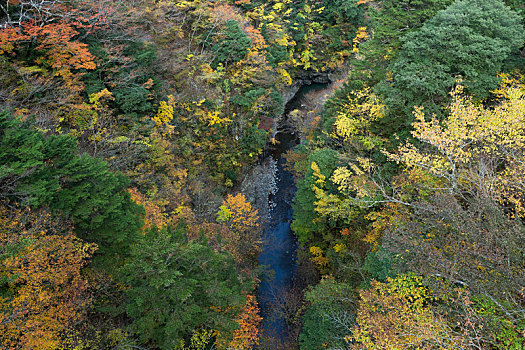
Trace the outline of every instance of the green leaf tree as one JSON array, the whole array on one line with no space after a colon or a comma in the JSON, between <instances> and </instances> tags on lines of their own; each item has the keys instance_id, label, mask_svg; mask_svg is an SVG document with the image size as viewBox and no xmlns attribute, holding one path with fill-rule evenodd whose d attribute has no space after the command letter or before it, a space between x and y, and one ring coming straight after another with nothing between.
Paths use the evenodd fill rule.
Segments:
<instances>
[{"instance_id":1,"label":"green leaf tree","mask_svg":"<svg viewBox=\"0 0 525 350\"><path fill-rule=\"evenodd\" d=\"M307 166L304 178L297 180L297 193L294 199L293 208L293 219L292 228L302 244L314 240L314 235L321 232L327 227L328 223L324 220L320 219L319 215L316 211L316 204L317 198L314 188L320 186L319 182L321 178L328 179L337 165L337 152L331 149L327 148L317 150L307 157ZM333 186L328 182L323 184L329 192Z\"/></svg>"},{"instance_id":2,"label":"green leaf tree","mask_svg":"<svg viewBox=\"0 0 525 350\"><path fill-rule=\"evenodd\" d=\"M132 258L122 269L122 281L130 287L126 291L127 297L126 312L132 319L131 328L144 344L153 344L162 349L172 350L184 340L189 340L194 330L201 328L217 331L218 338L230 336L236 326L235 316L244 304L245 299L241 295L242 285L237 276L234 262L231 255L214 251L202 241L189 241L184 226L180 225L174 228L170 227L161 230L151 229L132 249Z\"/></svg>"},{"instance_id":3,"label":"green leaf tree","mask_svg":"<svg viewBox=\"0 0 525 350\"><path fill-rule=\"evenodd\" d=\"M407 102L410 108L427 101L437 102L444 99L458 78L462 79L470 92L480 97L485 97L488 91L498 87L498 73L502 67L504 60L522 45L524 38L524 31L520 21L520 17L500 0L458 0L437 14L423 25L420 30L406 35L398 61L393 65L394 96Z\"/></svg>"},{"instance_id":4,"label":"green leaf tree","mask_svg":"<svg viewBox=\"0 0 525 350\"><path fill-rule=\"evenodd\" d=\"M306 350L310 350L325 348L337 348L342 349L346 348L345 336L351 333L351 329L355 322L356 305L354 301L357 297L356 293L351 285L347 283L337 282L333 277L325 277L317 285L310 288L305 294L305 298L310 304L302 319L303 323L301 332L299 336L300 348Z\"/></svg>"}]
</instances>

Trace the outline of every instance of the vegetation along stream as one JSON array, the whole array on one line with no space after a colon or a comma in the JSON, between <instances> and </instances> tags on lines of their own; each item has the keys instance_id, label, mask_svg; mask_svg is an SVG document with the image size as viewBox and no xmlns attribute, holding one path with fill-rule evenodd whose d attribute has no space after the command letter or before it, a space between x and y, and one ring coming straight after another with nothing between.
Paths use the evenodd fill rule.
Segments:
<instances>
[{"instance_id":1,"label":"vegetation along stream","mask_svg":"<svg viewBox=\"0 0 525 350\"><path fill-rule=\"evenodd\" d=\"M286 170L284 166L286 160L282 155L300 142L299 135L289 117L292 112L306 113L308 108L313 105L309 99L327 89L328 84L318 84L303 85L286 106L284 117L278 126L274 144L271 145L271 151L270 156L277 162L277 191L270 199L272 206L270 218L264 233L263 250L258 261L268 269L268 276L261 283L259 289L259 299L263 321L263 347L283 346L294 342L291 338L290 326L286 321L286 315L282 306L284 298L289 295L297 269L297 241L291 229L292 215L292 204L296 190L292 173Z\"/></svg>"}]
</instances>

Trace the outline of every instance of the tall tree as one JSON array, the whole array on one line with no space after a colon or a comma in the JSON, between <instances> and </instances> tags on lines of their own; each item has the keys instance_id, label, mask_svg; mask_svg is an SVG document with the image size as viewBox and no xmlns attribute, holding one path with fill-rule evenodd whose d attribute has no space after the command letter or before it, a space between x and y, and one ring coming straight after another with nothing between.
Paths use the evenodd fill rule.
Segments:
<instances>
[{"instance_id":1,"label":"tall tree","mask_svg":"<svg viewBox=\"0 0 525 350\"><path fill-rule=\"evenodd\" d=\"M229 254L215 252L202 241L191 241L187 239L185 226L180 225L176 227L168 227L161 230L153 229L147 232L132 249L132 257L122 269L122 281L130 287L125 291L128 299L125 304L126 312L132 319L131 328L143 343L152 344L162 349L170 350L181 344L182 340L189 339L193 331L203 328L217 331L220 338L226 338L233 333L236 324L234 319L244 303L244 299L241 294L242 285L238 278L233 260Z\"/></svg>"},{"instance_id":2,"label":"tall tree","mask_svg":"<svg viewBox=\"0 0 525 350\"><path fill-rule=\"evenodd\" d=\"M437 102L445 98L457 79L461 78L470 92L482 97L487 96L488 92L498 86L498 73L507 57L519 49L525 39L520 17L500 0L457 0L445 9L439 12L429 20L417 31L409 34L405 37L399 58L392 68L394 90L393 99L405 101L410 109L414 106L429 101Z\"/></svg>"},{"instance_id":3,"label":"tall tree","mask_svg":"<svg viewBox=\"0 0 525 350\"><path fill-rule=\"evenodd\" d=\"M259 218L257 210L252 207L250 202L248 202L243 194L240 193L234 196L232 194L227 196L219 210L217 220L226 224L231 229L225 236L227 243L227 247L239 264L247 265L254 264L258 254L261 250L262 239L261 234L261 230L259 226Z\"/></svg>"},{"instance_id":4,"label":"tall tree","mask_svg":"<svg viewBox=\"0 0 525 350\"><path fill-rule=\"evenodd\" d=\"M427 122L422 110L417 109L413 135L422 143L418 146L408 143L400 148L398 153L390 155L391 159L401 162L407 169L407 174L399 179L397 186L401 189L395 201L407 203L411 214L406 222L388 231L387 246L396 253L401 252L407 265L422 274L436 274L463 285L494 300L502 298L512 305L513 313L524 315L525 309L520 300L520 291L525 284L525 275L519 266L524 263L522 242L525 238L525 231L520 220L524 214L522 176L525 168L522 160L525 149L525 105L524 94L521 87L510 86L501 91L502 104L492 109L486 109L473 103L471 99L464 96L459 88L455 91L450 108L450 116L441 123L435 117Z\"/></svg>"},{"instance_id":5,"label":"tall tree","mask_svg":"<svg viewBox=\"0 0 525 350\"><path fill-rule=\"evenodd\" d=\"M125 190L129 181L121 174L112 173L106 162L85 154L76 154L77 143L72 137L64 135L54 135L46 136L41 132L31 128L29 122L21 123L4 111L0 115L0 182L3 198L16 200L33 207L47 207L72 221L79 236L84 239L98 244L101 252L122 252L122 248L130 245L138 233L142 225L141 214L143 209L131 201L129 193Z\"/></svg>"},{"instance_id":6,"label":"tall tree","mask_svg":"<svg viewBox=\"0 0 525 350\"><path fill-rule=\"evenodd\" d=\"M386 350L409 349L420 350L443 349L462 349L463 340L454 336L446 320L441 316L433 311L430 304L433 300L432 292L422 284L422 277L410 275L401 275L394 279L388 278L387 284L373 281L371 288L360 293L361 303L357 315L357 326L353 327L353 335L347 338L354 341L352 349Z\"/></svg>"},{"instance_id":7,"label":"tall tree","mask_svg":"<svg viewBox=\"0 0 525 350\"><path fill-rule=\"evenodd\" d=\"M429 120L419 107L415 112L416 121L412 134L417 141L400 146L396 153L385 153L403 166L404 170L389 186L378 188L383 200L393 204L377 215L369 217L377 222L373 230L383 230L382 245L391 254L396 272L414 272L424 277L428 286L444 301L447 317L462 327L453 327L472 348L511 348L523 342L514 336L522 332L525 307L523 300L525 277L523 271L525 230L522 223L524 190L522 176L525 168L522 161L525 150L525 103L523 88L511 80L496 94L500 103L489 109L475 103L467 97L459 86L453 94L448 117L441 121L435 116ZM413 336L425 338L425 329L412 329ZM363 306L363 312L381 314L380 310L366 311L375 301ZM371 199L370 194L363 193L365 201ZM472 299L464 298L465 293L472 293ZM383 220L388 215L394 220Z\"/></svg>"},{"instance_id":8,"label":"tall tree","mask_svg":"<svg viewBox=\"0 0 525 350\"><path fill-rule=\"evenodd\" d=\"M230 20L226 22L224 34L212 48L216 56L214 62L215 68L220 63L226 65L230 63L238 62L248 54L248 50L251 46L251 40L247 36L240 28L238 22L234 20Z\"/></svg>"},{"instance_id":9,"label":"tall tree","mask_svg":"<svg viewBox=\"0 0 525 350\"><path fill-rule=\"evenodd\" d=\"M229 345L232 348L238 350L251 349L255 346L259 345L260 328L262 319L257 301L255 295L247 295L246 303L242 312L236 320L240 328L234 331L233 338Z\"/></svg>"}]
</instances>

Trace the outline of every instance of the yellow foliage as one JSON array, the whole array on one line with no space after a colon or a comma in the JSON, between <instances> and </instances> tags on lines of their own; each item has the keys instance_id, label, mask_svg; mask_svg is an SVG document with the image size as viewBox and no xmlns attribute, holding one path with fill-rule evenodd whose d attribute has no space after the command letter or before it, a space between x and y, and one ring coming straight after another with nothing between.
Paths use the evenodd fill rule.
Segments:
<instances>
[{"instance_id":1,"label":"yellow foliage","mask_svg":"<svg viewBox=\"0 0 525 350\"><path fill-rule=\"evenodd\" d=\"M291 77L289 73L284 69L280 68L277 68L277 72L279 73L281 77L283 82L287 85L290 86L292 83L293 82Z\"/></svg>"},{"instance_id":2,"label":"yellow foliage","mask_svg":"<svg viewBox=\"0 0 525 350\"><path fill-rule=\"evenodd\" d=\"M228 219L230 220L230 225L235 229L239 231L243 231L251 228L255 228L259 226L258 219L259 221L257 210L252 208L251 204L246 199L244 195L240 193L234 196L228 194L228 196L221 207L225 207L230 214Z\"/></svg>"},{"instance_id":3,"label":"yellow foliage","mask_svg":"<svg viewBox=\"0 0 525 350\"><path fill-rule=\"evenodd\" d=\"M411 275L401 275L394 279L388 278L386 283L373 281L370 289L360 291L361 301L357 316L357 325L352 330L352 336L347 337L346 340L353 343L355 349L381 350L414 349L442 349L463 348L454 336L452 331L445 320L432 310L430 305L433 298L430 290L422 285L422 277Z\"/></svg>"},{"instance_id":4,"label":"yellow foliage","mask_svg":"<svg viewBox=\"0 0 525 350\"><path fill-rule=\"evenodd\" d=\"M321 186L325 184L326 176L325 176L322 174L320 169L316 162L312 162L311 167L312 171L313 169L313 175L318 179L314 182L317 184L321 185Z\"/></svg>"},{"instance_id":5,"label":"yellow foliage","mask_svg":"<svg viewBox=\"0 0 525 350\"><path fill-rule=\"evenodd\" d=\"M371 228L362 240L372 245L372 249L376 249L381 242L384 233L388 230L392 230L403 222L407 220L406 215L407 208L396 203L387 203L380 211L368 213L365 218L372 221Z\"/></svg>"},{"instance_id":6,"label":"yellow foliage","mask_svg":"<svg viewBox=\"0 0 525 350\"><path fill-rule=\"evenodd\" d=\"M383 118L385 114L385 107L380 101L376 94L372 93L369 87L359 91L353 91L347 96L347 100L336 116L335 127L335 131L331 136L335 138L341 138L348 143L353 140L357 140L367 148L372 148L379 144L380 140L374 137L369 133L370 125L374 122Z\"/></svg>"},{"instance_id":7,"label":"yellow foliage","mask_svg":"<svg viewBox=\"0 0 525 350\"><path fill-rule=\"evenodd\" d=\"M83 243L67 228L62 228L63 224L53 220L50 214L41 211L33 212L28 209L24 210L9 208L3 202L0 206L0 249L3 253L0 257L0 276L10 292L0 297L0 342L2 348L26 350L34 349L51 350L61 348L64 344L62 337L63 332L81 320L86 307L90 302L87 282L80 271L96 249L96 244Z\"/></svg>"},{"instance_id":8,"label":"yellow foliage","mask_svg":"<svg viewBox=\"0 0 525 350\"><path fill-rule=\"evenodd\" d=\"M104 101L111 101L115 100L111 92L106 88L96 93L93 93L89 95L89 101L93 106L96 109L103 108L104 106L105 105L101 102Z\"/></svg>"},{"instance_id":9,"label":"yellow foliage","mask_svg":"<svg viewBox=\"0 0 525 350\"><path fill-rule=\"evenodd\" d=\"M356 53L359 52L358 45L368 39L368 35L366 31L367 28L365 27L359 27L356 33L356 35L354 39L353 40L353 48L352 52Z\"/></svg>"},{"instance_id":10,"label":"yellow foliage","mask_svg":"<svg viewBox=\"0 0 525 350\"><path fill-rule=\"evenodd\" d=\"M327 257L323 255L323 252L321 248L315 246L311 246L313 247L310 247L310 252L312 255L312 261L318 265L318 266L323 267L327 266L329 261Z\"/></svg>"},{"instance_id":11,"label":"yellow foliage","mask_svg":"<svg viewBox=\"0 0 525 350\"><path fill-rule=\"evenodd\" d=\"M371 170L373 166L370 159L361 157L356 157L355 163L349 163L350 170L346 167L339 167L335 169L330 179L334 184L338 185L338 189L341 193L352 191L360 198L371 196L374 191L370 187L370 185L367 180L367 175Z\"/></svg>"},{"instance_id":12,"label":"yellow foliage","mask_svg":"<svg viewBox=\"0 0 525 350\"><path fill-rule=\"evenodd\" d=\"M213 339L216 332L212 330L201 329L194 331L189 341L189 343L187 346L182 340L180 345L175 348L175 350L197 350L206 349L209 345L213 343Z\"/></svg>"},{"instance_id":13,"label":"yellow foliage","mask_svg":"<svg viewBox=\"0 0 525 350\"><path fill-rule=\"evenodd\" d=\"M333 248L336 253L344 253L347 249L346 245L342 243L335 244Z\"/></svg>"},{"instance_id":14,"label":"yellow foliage","mask_svg":"<svg viewBox=\"0 0 525 350\"><path fill-rule=\"evenodd\" d=\"M351 178L353 175L351 171L348 168L344 167L337 167L339 168L335 169L333 174L331 178L332 182L333 182L338 185L338 190L340 191L344 191L350 188L350 182Z\"/></svg>"},{"instance_id":15,"label":"yellow foliage","mask_svg":"<svg viewBox=\"0 0 525 350\"><path fill-rule=\"evenodd\" d=\"M352 198L340 198L334 194L328 193L323 189L326 182L326 177L322 174L318 165L314 162L312 162L311 167L313 171L313 176L317 179L312 186L312 189L317 199L314 203L316 212L323 216L335 219L353 217L357 212ZM335 174L335 180L339 182L341 190L346 185L364 193L367 188L363 183L363 177L355 177L357 176L348 177L349 173L347 168L337 168ZM334 179L332 175L332 182Z\"/></svg>"},{"instance_id":16,"label":"yellow foliage","mask_svg":"<svg viewBox=\"0 0 525 350\"><path fill-rule=\"evenodd\" d=\"M510 81L504 81L503 87L495 91L502 101L498 106L488 109L476 104L468 97L463 94L462 86L458 86L452 94L452 101L449 107L450 114L443 122L434 116L428 122L422 108L415 108L414 115L417 121L413 125L412 136L430 147L423 148L407 143L394 154L385 152L391 159L406 166L411 170L424 171L443 181L443 187L452 190L459 188L472 190L505 203L511 203L520 215L525 214L525 204L522 199L525 187L522 183L522 177L525 172L524 154L525 150L525 94L522 87ZM497 167L496 164L505 164L505 167Z\"/></svg>"},{"instance_id":17,"label":"yellow foliage","mask_svg":"<svg viewBox=\"0 0 525 350\"><path fill-rule=\"evenodd\" d=\"M174 108L166 102L165 101L161 101L159 105L158 111L156 115L152 118L154 122L155 122L157 127L166 126L171 122L173 118Z\"/></svg>"},{"instance_id":18,"label":"yellow foliage","mask_svg":"<svg viewBox=\"0 0 525 350\"><path fill-rule=\"evenodd\" d=\"M246 200L245 196L240 193L236 195L228 195L221 205L217 214L217 221L224 223L228 226L229 232L223 236L227 242L227 247L237 261L246 263L248 259L252 259L259 252L262 243L260 235L258 211L252 207L250 202Z\"/></svg>"},{"instance_id":19,"label":"yellow foliage","mask_svg":"<svg viewBox=\"0 0 525 350\"><path fill-rule=\"evenodd\" d=\"M230 219L232 215L230 209L225 205L221 205L217 214L217 220L220 222L228 222Z\"/></svg>"},{"instance_id":20,"label":"yellow foliage","mask_svg":"<svg viewBox=\"0 0 525 350\"><path fill-rule=\"evenodd\" d=\"M84 103L73 105L74 108L70 109L65 116L60 117L58 120L61 124L65 122L68 124L70 134L76 137L80 138L84 137L95 143L104 139L109 133L108 128L112 122L113 117L109 106L110 102L114 100L113 94L106 89L104 89L96 93L89 94L89 103ZM60 132L61 128L59 127L56 132Z\"/></svg>"},{"instance_id":21,"label":"yellow foliage","mask_svg":"<svg viewBox=\"0 0 525 350\"><path fill-rule=\"evenodd\" d=\"M209 126L218 125L226 125L233 121L231 119L227 117L223 117L220 115L222 111L215 111L210 111L204 112L203 117L204 115L204 119L208 124Z\"/></svg>"}]
</instances>

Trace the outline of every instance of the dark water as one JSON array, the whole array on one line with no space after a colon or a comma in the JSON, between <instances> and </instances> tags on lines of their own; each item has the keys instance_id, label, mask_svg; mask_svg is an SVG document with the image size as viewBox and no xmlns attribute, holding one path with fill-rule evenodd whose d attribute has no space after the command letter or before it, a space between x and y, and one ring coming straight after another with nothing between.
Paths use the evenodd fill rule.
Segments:
<instances>
[{"instance_id":1,"label":"dark water","mask_svg":"<svg viewBox=\"0 0 525 350\"><path fill-rule=\"evenodd\" d=\"M258 290L261 313L263 319L262 330L263 338L263 348L276 348L276 344L289 344L289 326L286 321L282 308L286 297L292 286L292 281L297 269L297 241L291 230L292 213L292 202L296 192L292 174L284 169L285 160L282 156L286 151L294 147L299 141L297 134L287 122L287 114L295 109L304 109L307 104L307 93L313 90L320 90L326 88L326 84L314 84L302 87L285 108L285 117L275 137L278 142L272 149L271 155L277 163L277 191L271 199L275 205L270 214L270 220L266 227L262 253L259 258L259 263L267 268L269 274L261 283ZM274 344L270 347L268 343ZM269 343L268 339L273 339Z\"/></svg>"}]
</instances>

